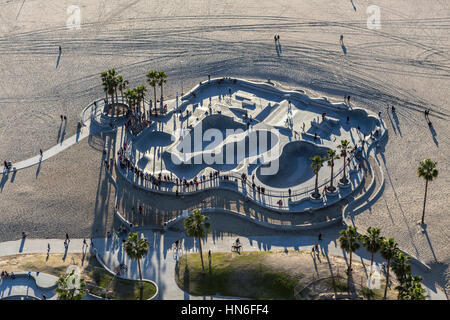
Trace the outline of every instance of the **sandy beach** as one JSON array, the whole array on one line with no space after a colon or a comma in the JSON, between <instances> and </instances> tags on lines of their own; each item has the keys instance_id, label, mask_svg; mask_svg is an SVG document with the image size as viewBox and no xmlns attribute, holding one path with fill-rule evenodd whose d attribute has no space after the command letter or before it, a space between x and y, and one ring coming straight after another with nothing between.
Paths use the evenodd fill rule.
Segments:
<instances>
[{"instance_id":1,"label":"sandy beach","mask_svg":"<svg viewBox=\"0 0 450 320\"><path fill-rule=\"evenodd\" d=\"M433 270L430 274L448 293L450 274L450 250L448 246L450 221L448 217L450 176L449 172L450 136L449 115L450 61L448 32L450 5L447 1L381 0L376 3L381 9L381 30L367 29L367 7L373 3L369 1L259 1L214 0L180 1L124 1L80 0L81 29L66 29L68 1L0 1L0 68L3 76L0 82L0 158L15 162L29 158L57 144L61 113L68 116L66 138L75 134L80 113L92 100L104 97L99 73L114 67L134 86L144 83L148 69L164 70L169 77L164 90L166 98L174 98L177 92L186 91L208 77L233 76L250 79L271 80L284 87L301 89L316 97L327 96L332 101L342 101L345 95L351 95L352 105L382 113L389 131L387 144L377 151L386 181L382 195L371 208L353 217L359 230L371 226L380 227L384 236L394 237L401 247L429 264ZM33 238L63 237L66 230L73 237L100 236L112 227L114 192L102 166L103 139L92 136L43 163L37 175L37 166L22 170L2 183L0 198L0 240L17 240L25 229ZM422 214L424 181L416 175L417 166L426 157L438 162L439 177L429 185L424 233L417 224ZM264 232L250 223L217 215L216 220L222 232L256 234ZM431 110L432 130L428 127L423 112L427 107ZM273 39L279 33L281 50L276 50ZM386 112L386 105L395 105L396 115ZM342 33L343 45L338 42ZM63 54L58 54L59 44Z\"/></svg>"}]
</instances>

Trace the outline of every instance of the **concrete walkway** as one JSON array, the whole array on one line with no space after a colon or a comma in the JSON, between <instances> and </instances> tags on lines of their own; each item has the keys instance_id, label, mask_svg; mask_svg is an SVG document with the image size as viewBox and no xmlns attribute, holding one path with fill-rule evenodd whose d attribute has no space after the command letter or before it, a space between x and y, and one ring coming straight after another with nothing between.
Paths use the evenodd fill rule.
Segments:
<instances>
[{"instance_id":1,"label":"concrete walkway","mask_svg":"<svg viewBox=\"0 0 450 320\"><path fill-rule=\"evenodd\" d=\"M36 299L42 299L44 293L48 300L56 300L57 296L54 292L56 285L57 277L43 273L31 272L31 276L29 279L27 273L17 272L14 279L9 278L0 280L0 299L11 298L19 299L29 297Z\"/></svg>"},{"instance_id":2,"label":"concrete walkway","mask_svg":"<svg viewBox=\"0 0 450 320\"><path fill-rule=\"evenodd\" d=\"M51 148L47 150L43 151L43 156L38 155L16 163L12 163L12 167L18 170L24 169L36 165L41 165L42 162L54 156L77 143L90 135L99 133L101 131L94 126L89 125L85 128L84 128L76 134L64 140ZM0 175L6 174L13 173L13 169L6 170L2 161L0 168Z\"/></svg>"},{"instance_id":3,"label":"concrete walkway","mask_svg":"<svg viewBox=\"0 0 450 320\"><path fill-rule=\"evenodd\" d=\"M179 256L185 252L196 252L198 247L192 238L186 237L185 233L169 231L162 234L158 232L147 231L143 232L150 244L148 255L141 263L144 278L152 280L157 283L159 291L158 299L167 300L199 300L226 299L226 297L194 296L185 292L178 287L174 278L176 262ZM246 237L239 236L244 251L295 250L310 250L317 242L316 238L301 236L268 236ZM127 277L135 279L139 279L137 263L129 259L124 253L121 239L114 236L107 238L93 238L94 246L109 268L113 270L117 268L121 262L128 266ZM65 253L64 241L59 239L26 239L25 241L19 240L0 243L0 256L4 256L21 253L46 253L48 244L50 244L50 253ZM224 236L218 237L209 237L203 244L203 251L230 251L231 245L235 241L235 237ZM427 282L427 273L412 265L413 274L425 277L423 283L431 299L446 300L447 298L443 292L435 287L433 283ZM322 253L338 256L347 257L344 251L339 248L334 240L323 239L319 245ZM71 239L67 253L81 253L83 248L83 239ZM370 265L370 254L362 249L352 256L355 261ZM182 244L182 250L178 253L171 247L176 240L180 240ZM375 258L375 263L381 264L383 260L378 254Z\"/></svg>"}]
</instances>

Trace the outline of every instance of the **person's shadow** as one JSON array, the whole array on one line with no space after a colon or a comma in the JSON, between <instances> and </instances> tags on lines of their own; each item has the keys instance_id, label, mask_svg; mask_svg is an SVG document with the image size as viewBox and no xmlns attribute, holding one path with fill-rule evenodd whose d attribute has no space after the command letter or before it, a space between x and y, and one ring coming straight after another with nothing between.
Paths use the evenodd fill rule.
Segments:
<instances>
[{"instance_id":1,"label":"person's shadow","mask_svg":"<svg viewBox=\"0 0 450 320\"><path fill-rule=\"evenodd\" d=\"M22 238L19 249L19 253L23 252L24 245L25 241L25 237L22 237Z\"/></svg>"},{"instance_id":2,"label":"person's shadow","mask_svg":"<svg viewBox=\"0 0 450 320\"><path fill-rule=\"evenodd\" d=\"M61 136L63 123L62 120L61 120L58 132L57 139L57 141L58 143Z\"/></svg>"},{"instance_id":3,"label":"person's shadow","mask_svg":"<svg viewBox=\"0 0 450 320\"><path fill-rule=\"evenodd\" d=\"M40 172L42 160L42 156L39 160L38 167L36 171L36 174L35 178L37 179Z\"/></svg>"},{"instance_id":4,"label":"person's shadow","mask_svg":"<svg viewBox=\"0 0 450 320\"><path fill-rule=\"evenodd\" d=\"M65 244L65 249L64 254L62 258L62 261L65 261L66 257L67 257L68 249L69 244L67 244L69 243Z\"/></svg>"},{"instance_id":5,"label":"person's shadow","mask_svg":"<svg viewBox=\"0 0 450 320\"><path fill-rule=\"evenodd\" d=\"M13 183L15 179L17 170L14 170L11 178L10 182Z\"/></svg>"},{"instance_id":6,"label":"person's shadow","mask_svg":"<svg viewBox=\"0 0 450 320\"><path fill-rule=\"evenodd\" d=\"M356 11L356 7L353 1L354 0L350 0L353 7L354 11Z\"/></svg>"},{"instance_id":7,"label":"person's shadow","mask_svg":"<svg viewBox=\"0 0 450 320\"><path fill-rule=\"evenodd\" d=\"M184 298L185 300L189 300L189 292L188 294L190 287L190 275L188 265L186 264L183 277L184 291Z\"/></svg>"},{"instance_id":8,"label":"person's shadow","mask_svg":"<svg viewBox=\"0 0 450 320\"><path fill-rule=\"evenodd\" d=\"M347 52L347 50L343 42L341 42L341 47L344 54L345 56Z\"/></svg>"},{"instance_id":9,"label":"person's shadow","mask_svg":"<svg viewBox=\"0 0 450 320\"><path fill-rule=\"evenodd\" d=\"M399 119L397 114L396 111L392 111L392 116L400 136L402 136L401 130L399 124Z\"/></svg>"},{"instance_id":10,"label":"person's shadow","mask_svg":"<svg viewBox=\"0 0 450 320\"><path fill-rule=\"evenodd\" d=\"M60 51L57 59L56 68L58 68L60 62L61 56L61 51Z\"/></svg>"},{"instance_id":11,"label":"person's shadow","mask_svg":"<svg viewBox=\"0 0 450 320\"><path fill-rule=\"evenodd\" d=\"M2 179L0 181L0 192L2 192L5 184L6 184L7 181L9 176L9 172L5 172L4 174L3 172Z\"/></svg>"},{"instance_id":12,"label":"person's shadow","mask_svg":"<svg viewBox=\"0 0 450 320\"><path fill-rule=\"evenodd\" d=\"M437 134L432 124L430 124L429 127L430 131L432 135L433 140L436 146L437 146L438 148L439 144L436 138Z\"/></svg>"}]
</instances>

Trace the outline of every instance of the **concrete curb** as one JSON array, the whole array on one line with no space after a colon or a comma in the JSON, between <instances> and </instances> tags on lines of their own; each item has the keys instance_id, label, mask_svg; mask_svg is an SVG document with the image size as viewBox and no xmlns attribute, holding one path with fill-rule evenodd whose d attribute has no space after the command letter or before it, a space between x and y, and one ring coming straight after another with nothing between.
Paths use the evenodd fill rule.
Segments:
<instances>
[{"instance_id":1,"label":"concrete curb","mask_svg":"<svg viewBox=\"0 0 450 320\"><path fill-rule=\"evenodd\" d=\"M95 254L97 261L101 264L103 268L109 272L111 274L121 279L133 281L140 281L138 280L126 277L121 275L119 276L114 273L103 261L103 260L99 255L96 249L94 248L93 250ZM155 294L150 298L146 300L153 300L157 297L159 293L159 289L157 285L154 281L147 279L142 279L142 281L146 282L151 283L155 286L156 290ZM105 299L108 300L110 299Z\"/></svg>"}]
</instances>

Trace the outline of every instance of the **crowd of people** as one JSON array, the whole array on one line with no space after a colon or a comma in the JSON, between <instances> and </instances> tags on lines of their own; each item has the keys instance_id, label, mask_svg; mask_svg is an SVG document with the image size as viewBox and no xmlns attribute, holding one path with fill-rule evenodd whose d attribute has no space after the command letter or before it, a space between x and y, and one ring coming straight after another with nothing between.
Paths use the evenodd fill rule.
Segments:
<instances>
[{"instance_id":1,"label":"crowd of people","mask_svg":"<svg viewBox=\"0 0 450 320\"><path fill-rule=\"evenodd\" d=\"M14 272L9 273L5 270L1 272L1 279L15 279L16 277L14 273Z\"/></svg>"},{"instance_id":2,"label":"crowd of people","mask_svg":"<svg viewBox=\"0 0 450 320\"><path fill-rule=\"evenodd\" d=\"M145 113L137 112L131 112L130 116L125 125L125 129L133 135L136 136L140 134L143 130L151 124L150 120L145 118Z\"/></svg>"}]
</instances>

